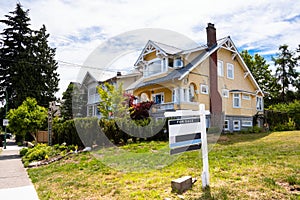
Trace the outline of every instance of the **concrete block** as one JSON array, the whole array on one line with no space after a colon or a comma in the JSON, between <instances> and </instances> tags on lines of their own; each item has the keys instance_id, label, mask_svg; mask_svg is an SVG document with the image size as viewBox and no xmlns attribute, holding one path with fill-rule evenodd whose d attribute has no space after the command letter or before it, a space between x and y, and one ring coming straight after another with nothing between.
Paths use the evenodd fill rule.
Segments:
<instances>
[{"instance_id":1,"label":"concrete block","mask_svg":"<svg viewBox=\"0 0 300 200\"><path fill-rule=\"evenodd\" d=\"M179 178L171 181L171 185L172 189L173 190L179 193L181 193L191 188L192 188L192 177L190 176L186 176Z\"/></svg>"}]
</instances>

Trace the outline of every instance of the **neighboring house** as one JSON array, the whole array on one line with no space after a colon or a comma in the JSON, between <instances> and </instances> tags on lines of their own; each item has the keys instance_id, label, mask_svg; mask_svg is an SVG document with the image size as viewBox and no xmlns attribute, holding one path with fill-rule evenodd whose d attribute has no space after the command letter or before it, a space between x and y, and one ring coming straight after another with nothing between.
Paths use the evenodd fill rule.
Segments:
<instances>
[{"instance_id":1,"label":"neighboring house","mask_svg":"<svg viewBox=\"0 0 300 200\"><path fill-rule=\"evenodd\" d=\"M220 123L220 117L224 112L225 116L221 122L222 124L225 120L224 127L224 131L236 131L253 126L253 116L259 113L263 112L263 93L243 60L230 37L226 37L216 41L216 30L213 24L209 23L207 29L207 45L200 46L189 50L184 50L168 45L152 41L148 41L137 60L134 66L144 75L140 79L126 89L131 92L143 101L151 100L155 102L152 110L152 114L157 117L163 117L163 113L168 110L192 109L197 111L199 103L203 103L210 114L209 126L218 126Z\"/></svg>"},{"instance_id":2,"label":"neighboring house","mask_svg":"<svg viewBox=\"0 0 300 200\"><path fill-rule=\"evenodd\" d=\"M87 72L82 82L81 86L87 94L87 116L92 117L90 116L95 116L99 118L101 117L101 115L98 110L97 106L98 106L100 101L100 97L97 90L97 87L105 82L108 82L113 85L117 85L121 83L123 84L123 88L125 89L126 88L130 85L135 82L140 78L142 74L137 72L126 75L123 75L119 72L117 72L117 75L111 78L100 81L103 77L103 73L98 74L94 73L93 72L93 76L90 72Z\"/></svg>"}]
</instances>

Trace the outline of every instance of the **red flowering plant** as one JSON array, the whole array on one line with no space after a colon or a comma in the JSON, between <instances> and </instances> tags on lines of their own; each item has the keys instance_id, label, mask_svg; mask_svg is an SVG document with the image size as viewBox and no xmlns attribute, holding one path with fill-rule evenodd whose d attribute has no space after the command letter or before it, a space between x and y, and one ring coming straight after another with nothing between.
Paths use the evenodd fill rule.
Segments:
<instances>
[{"instance_id":1,"label":"red flowering plant","mask_svg":"<svg viewBox=\"0 0 300 200\"><path fill-rule=\"evenodd\" d=\"M137 99L138 98L131 94L126 94L127 98L128 96L128 100L130 115L131 119L136 120L141 120L149 118L150 114L149 113L150 109L154 102L153 101L149 101L134 103Z\"/></svg>"}]
</instances>

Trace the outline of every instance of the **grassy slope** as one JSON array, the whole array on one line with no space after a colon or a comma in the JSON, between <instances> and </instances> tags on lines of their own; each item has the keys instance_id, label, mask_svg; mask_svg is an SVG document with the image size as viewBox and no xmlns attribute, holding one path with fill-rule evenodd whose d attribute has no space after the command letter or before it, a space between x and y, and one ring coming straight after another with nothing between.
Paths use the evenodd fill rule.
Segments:
<instances>
[{"instance_id":1,"label":"grassy slope","mask_svg":"<svg viewBox=\"0 0 300 200\"><path fill-rule=\"evenodd\" d=\"M297 191L300 186L300 131L294 131L292 132L278 132L270 134L245 134L222 136L222 141L213 146L209 154L210 174L210 190L202 191L201 181L200 177L202 165L201 156L198 151L184 153L172 163L165 168L142 172L122 172L109 168L89 153L79 155L75 155L59 162L43 167L28 170L30 176L38 192L40 199L163 199L167 197L173 199L178 199L178 194L171 192L170 184L171 180L186 175L199 178L193 188L182 195L187 199L300 199L300 191ZM127 151L142 153L140 151L147 151L154 152L168 144L162 143L151 142L137 145L131 145L124 147ZM126 154L114 158L119 161L126 158ZM124 168L128 167L128 162L124 162ZM145 163L149 163L149 160L144 160Z\"/></svg>"}]
</instances>

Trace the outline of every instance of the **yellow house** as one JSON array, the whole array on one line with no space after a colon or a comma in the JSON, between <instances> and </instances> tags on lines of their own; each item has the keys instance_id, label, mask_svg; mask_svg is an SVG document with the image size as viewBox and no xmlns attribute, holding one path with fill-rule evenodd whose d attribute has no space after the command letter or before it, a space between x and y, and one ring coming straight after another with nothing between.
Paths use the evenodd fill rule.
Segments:
<instances>
[{"instance_id":1,"label":"yellow house","mask_svg":"<svg viewBox=\"0 0 300 200\"><path fill-rule=\"evenodd\" d=\"M216 126L218 122L214 121L215 116L223 116L224 128L225 131L238 131L244 128L253 127L253 116L263 111L263 93L239 53L230 37L226 37L218 40L216 38L216 30L213 24L209 23L206 29L207 33L207 45L200 46L196 48L185 50L177 48L173 46L153 41L148 41L137 60L135 66L144 76L127 88L127 91L130 91L142 101L152 100L155 104L152 110L153 115L157 117L162 117L164 112L171 110L190 109L194 110L198 109L199 103L203 103L210 114L208 126Z\"/></svg>"}]
</instances>

